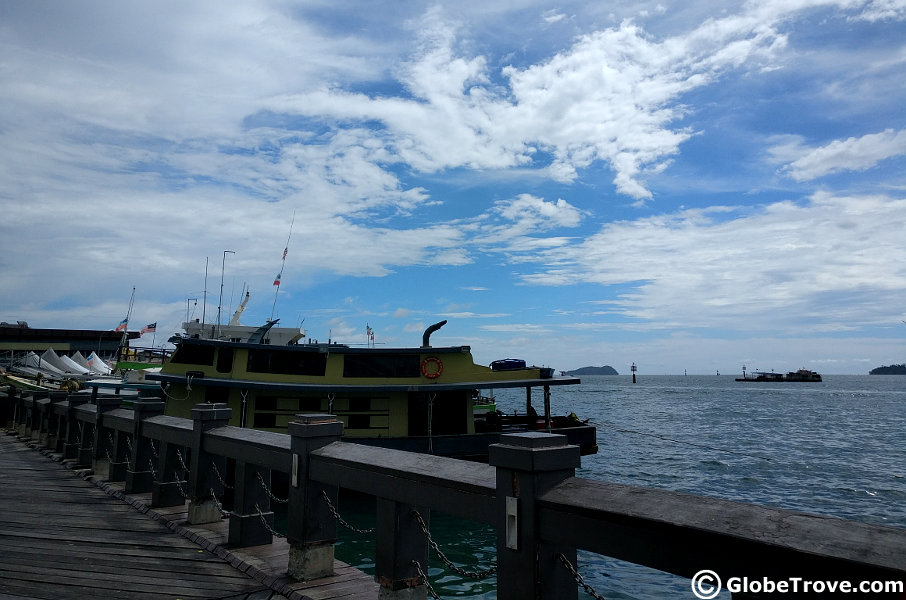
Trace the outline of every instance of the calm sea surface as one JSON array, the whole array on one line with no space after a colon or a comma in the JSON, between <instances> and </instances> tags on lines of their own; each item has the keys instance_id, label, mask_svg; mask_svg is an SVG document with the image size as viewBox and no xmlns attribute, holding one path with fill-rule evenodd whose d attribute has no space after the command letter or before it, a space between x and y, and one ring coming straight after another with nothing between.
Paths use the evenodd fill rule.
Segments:
<instances>
[{"instance_id":1,"label":"calm sea surface","mask_svg":"<svg viewBox=\"0 0 906 600\"><path fill-rule=\"evenodd\" d=\"M551 389L553 414L574 412L598 426L599 454L583 457L579 477L686 492L906 528L906 376L824 376L823 383L736 383L733 376L641 376L634 385L629 376L582 377L582 385ZM579 552L579 570L587 582L608 599L693 598L688 580L594 554ZM495 537L489 528L434 513L431 517L431 531L451 560L469 570L485 568L495 560ZM429 574L440 597L495 598L494 579L476 583L447 570L432 554ZM343 531L336 557L373 573L374 538ZM506 390L497 394L498 408L506 412L524 408L524 391ZM374 522L366 505L340 507L362 527Z\"/></svg>"}]
</instances>

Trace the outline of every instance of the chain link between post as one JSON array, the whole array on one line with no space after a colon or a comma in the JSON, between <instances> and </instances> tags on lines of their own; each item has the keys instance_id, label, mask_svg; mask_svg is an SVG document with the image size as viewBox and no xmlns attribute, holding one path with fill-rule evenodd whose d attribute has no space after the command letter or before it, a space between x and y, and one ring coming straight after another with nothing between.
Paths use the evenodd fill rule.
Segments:
<instances>
[{"instance_id":1,"label":"chain link between post","mask_svg":"<svg viewBox=\"0 0 906 600\"><path fill-rule=\"evenodd\" d=\"M495 565L485 570L472 572L463 569L454 564L441 550L428 531L427 526L424 520L417 510L413 509L410 513L417 521L429 544L439 558L453 571L462 576L473 579L482 579L490 576L496 574L499 566Z\"/></svg>"},{"instance_id":2,"label":"chain link between post","mask_svg":"<svg viewBox=\"0 0 906 600\"><path fill-rule=\"evenodd\" d=\"M591 586L587 584L577 570L562 553L558 553L556 557L572 576L578 585L582 587L587 593L597 600L607 600L595 591Z\"/></svg>"},{"instance_id":3,"label":"chain link between post","mask_svg":"<svg viewBox=\"0 0 906 600\"><path fill-rule=\"evenodd\" d=\"M371 534L375 532L375 528L367 529L360 529L351 525L342 518L330 500L326 492L322 489L321 495L335 519L345 528L356 533L363 534Z\"/></svg>"}]
</instances>

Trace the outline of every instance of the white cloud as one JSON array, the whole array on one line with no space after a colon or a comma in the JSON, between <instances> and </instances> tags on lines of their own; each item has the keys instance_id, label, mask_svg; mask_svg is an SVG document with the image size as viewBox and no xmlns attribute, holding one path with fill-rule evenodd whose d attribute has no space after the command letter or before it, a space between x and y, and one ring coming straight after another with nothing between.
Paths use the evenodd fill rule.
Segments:
<instances>
[{"instance_id":1,"label":"white cloud","mask_svg":"<svg viewBox=\"0 0 906 600\"><path fill-rule=\"evenodd\" d=\"M844 140L836 140L824 146L816 148L810 148L788 144L773 149L775 156L784 157L788 160L797 155L784 170L796 181L808 181L830 174L848 171L863 171L873 167L884 160L893 157L906 155L906 130L895 131L891 129L878 133L865 135L859 138L850 137Z\"/></svg>"},{"instance_id":2,"label":"white cloud","mask_svg":"<svg viewBox=\"0 0 906 600\"><path fill-rule=\"evenodd\" d=\"M638 220L610 223L585 241L540 253L538 259L551 266L525 276L525 282L541 286L592 283L608 286L631 286L616 294L624 317L647 321L655 327L718 327L748 331L766 326L794 331L815 322L865 324L896 317L881 308L906 289L906 245L903 240L905 200L880 196L838 197L821 193L804 207L784 201L729 219L725 208L714 211L691 210Z\"/></svg>"}]
</instances>

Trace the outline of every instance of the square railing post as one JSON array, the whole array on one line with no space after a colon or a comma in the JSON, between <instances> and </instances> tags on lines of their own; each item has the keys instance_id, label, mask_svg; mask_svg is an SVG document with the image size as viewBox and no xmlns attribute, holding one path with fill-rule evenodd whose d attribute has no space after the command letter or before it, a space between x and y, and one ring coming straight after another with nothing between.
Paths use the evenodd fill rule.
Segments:
<instances>
[{"instance_id":1,"label":"square railing post","mask_svg":"<svg viewBox=\"0 0 906 600\"><path fill-rule=\"evenodd\" d=\"M576 549L542 540L539 536L540 526L536 499L555 486L575 474L575 468L580 467L580 450L578 446L568 445L566 436L534 432L501 435L500 443L489 446L489 464L496 467L496 493L498 508L497 539L498 572L497 579L497 596L499 600L512 600L528 598L555 598L569 600L578 598L576 582L558 558L560 553L574 566L576 562Z\"/></svg>"},{"instance_id":2,"label":"square railing post","mask_svg":"<svg viewBox=\"0 0 906 600\"><path fill-rule=\"evenodd\" d=\"M27 417L27 423L23 433L23 437L33 439L36 432L40 430L41 421L42 415L37 402L41 399L50 397L48 391L38 391L34 391L26 401Z\"/></svg>"},{"instance_id":3,"label":"square railing post","mask_svg":"<svg viewBox=\"0 0 906 600\"><path fill-rule=\"evenodd\" d=\"M344 425L332 415L314 414L310 415L300 415L288 426L291 437L291 451L293 458L293 465L290 477L287 536L290 548L288 575L299 580L309 580L333 575L334 545L336 538L336 520L323 496L325 493L332 506L337 505L338 486L326 485L310 479L310 453L340 439Z\"/></svg>"},{"instance_id":4,"label":"square railing post","mask_svg":"<svg viewBox=\"0 0 906 600\"><path fill-rule=\"evenodd\" d=\"M375 578L380 585L379 598L389 600L422 600L427 598L427 587L419 572L419 567L426 575L428 570L428 542L414 513L416 510L426 524L429 519L429 509L422 507L417 507L378 497L376 516L376 537Z\"/></svg>"},{"instance_id":5,"label":"square railing post","mask_svg":"<svg viewBox=\"0 0 906 600\"><path fill-rule=\"evenodd\" d=\"M233 547L245 547L272 543L273 537L274 514L270 509L270 499L268 492L271 482L271 470L252 464L237 460L235 472L234 497L233 510L230 515L228 540Z\"/></svg>"},{"instance_id":6,"label":"square railing post","mask_svg":"<svg viewBox=\"0 0 906 600\"><path fill-rule=\"evenodd\" d=\"M64 414L59 416L60 427L57 442L58 451L62 452L62 456L63 460L77 459L79 454L79 449L81 445L81 436L83 431L83 427L77 418L76 413L76 407L87 402L90 398L86 395L70 394L65 402L60 402L60 406L64 408ZM51 395L53 399L53 392Z\"/></svg>"},{"instance_id":7,"label":"square railing post","mask_svg":"<svg viewBox=\"0 0 906 600\"><path fill-rule=\"evenodd\" d=\"M139 398L133 402L133 425L131 451L131 455L126 473L124 492L129 493L139 493L150 492L154 481L153 462L153 455L150 439L143 436L143 420L164 414L165 403L157 395L150 395L144 396L140 394Z\"/></svg>"},{"instance_id":8,"label":"square railing post","mask_svg":"<svg viewBox=\"0 0 906 600\"><path fill-rule=\"evenodd\" d=\"M24 435L24 431L27 421L27 409L25 404L27 394L23 391L17 391L15 402L15 408L13 428L19 436Z\"/></svg>"},{"instance_id":9,"label":"square railing post","mask_svg":"<svg viewBox=\"0 0 906 600\"><path fill-rule=\"evenodd\" d=\"M53 450L55 446L57 418L56 417L53 404L61 399L59 398L47 397L41 399L36 402L36 407L40 415L40 421L37 438L38 445Z\"/></svg>"},{"instance_id":10,"label":"square railing post","mask_svg":"<svg viewBox=\"0 0 906 600\"><path fill-rule=\"evenodd\" d=\"M107 480L111 482L121 482L125 481L131 455L131 441L129 432L116 429L112 430L112 449L109 456L111 460L108 464L108 469Z\"/></svg>"},{"instance_id":11,"label":"square railing post","mask_svg":"<svg viewBox=\"0 0 906 600\"><path fill-rule=\"evenodd\" d=\"M156 463L156 476L152 486L152 495L151 506L156 507L178 506L184 504L187 496L185 487L183 470L184 458L185 453L181 446L161 440L157 450Z\"/></svg>"},{"instance_id":12,"label":"square railing post","mask_svg":"<svg viewBox=\"0 0 906 600\"><path fill-rule=\"evenodd\" d=\"M222 516L220 504L216 496L223 496L224 488L217 473L226 473L226 458L208 453L204 448L204 436L207 431L229 425L232 411L226 403L199 403L191 410L193 425L192 444L190 449L191 457L188 480L188 494L189 502L187 523L192 524L200 524L218 522Z\"/></svg>"},{"instance_id":13,"label":"square railing post","mask_svg":"<svg viewBox=\"0 0 906 600\"><path fill-rule=\"evenodd\" d=\"M97 407L90 403L90 400L79 405L76 409L74 413L80 424L79 431L79 444L76 459L76 464L80 467L90 468L93 462L93 444L95 436ZM82 395L90 399L90 395L83 394Z\"/></svg>"},{"instance_id":14,"label":"square railing post","mask_svg":"<svg viewBox=\"0 0 906 600\"><path fill-rule=\"evenodd\" d=\"M118 396L96 395L97 388L93 388L92 401L96 406L96 414L95 425L93 429L92 456L92 470L97 478L110 480L111 464L115 461L113 457L115 451L114 444L113 431L105 426L106 413L120 407L122 399ZM124 470L121 479L126 475Z\"/></svg>"},{"instance_id":15,"label":"square railing post","mask_svg":"<svg viewBox=\"0 0 906 600\"><path fill-rule=\"evenodd\" d=\"M12 385L8 385L5 391L5 409L0 424L5 429L14 427L16 424L16 412L19 394L17 388Z\"/></svg>"}]
</instances>

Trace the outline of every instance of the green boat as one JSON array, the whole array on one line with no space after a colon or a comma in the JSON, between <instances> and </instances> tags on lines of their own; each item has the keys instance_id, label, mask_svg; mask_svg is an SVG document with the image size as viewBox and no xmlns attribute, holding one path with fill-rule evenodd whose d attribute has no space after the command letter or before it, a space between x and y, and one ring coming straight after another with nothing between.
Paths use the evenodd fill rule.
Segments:
<instances>
[{"instance_id":1,"label":"green boat","mask_svg":"<svg viewBox=\"0 0 906 600\"><path fill-rule=\"evenodd\" d=\"M349 441L412 451L467 458L485 459L489 445L498 441L500 434L524 430L538 430L564 434L587 455L597 451L595 428L565 410L566 417L551 415L551 388L581 383L577 377L553 377L553 369L530 366L509 359L488 367L474 363L469 346L431 347L429 336L447 322L443 321L426 329L421 347L399 348L352 347L334 343L309 343L278 346L266 344L195 338L178 338L176 350L158 373L148 373L147 379L160 381L166 397L166 414L189 418L194 405L204 402L224 402L232 408L232 425L282 432L299 413L330 413L344 423L344 437ZM504 388L525 388L526 410L523 414L501 414L483 392ZM538 390L544 408L540 416L533 406L533 392Z\"/></svg>"}]
</instances>

